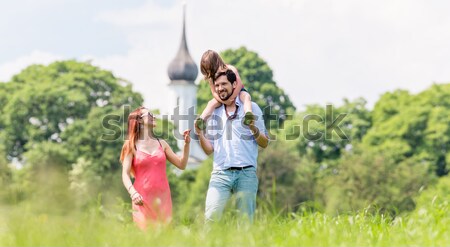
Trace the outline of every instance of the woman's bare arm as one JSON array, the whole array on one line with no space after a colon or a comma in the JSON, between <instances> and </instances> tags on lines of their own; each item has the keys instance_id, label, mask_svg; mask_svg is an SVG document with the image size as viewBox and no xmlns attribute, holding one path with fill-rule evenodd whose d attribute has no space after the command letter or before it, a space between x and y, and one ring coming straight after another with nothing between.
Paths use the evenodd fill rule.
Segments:
<instances>
[{"instance_id":1,"label":"woman's bare arm","mask_svg":"<svg viewBox=\"0 0 450 247\"><path fill-rule=\"evenodd\" d=\"M128 154L124 159L122 165L122 180L125 187L130 195L131 198L133 202L137 205L142 205L143 203L143 199L141 195L137 192L133 185L131 181L131 167L133 156L132 154Z\"/></svg>"}]
</instances>

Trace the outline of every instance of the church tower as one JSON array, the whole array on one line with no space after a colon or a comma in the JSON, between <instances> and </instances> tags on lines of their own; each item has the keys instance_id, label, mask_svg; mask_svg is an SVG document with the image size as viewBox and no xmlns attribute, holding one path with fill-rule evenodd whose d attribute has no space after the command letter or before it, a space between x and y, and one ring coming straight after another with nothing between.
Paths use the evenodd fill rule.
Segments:
<instances>
[{"instance_id":1,"label":"church tower","mask_svg":"<svg viewBox=\"0 0 450 247\"><path fill-rule=\"evenodd\" d=\"M196 98L197 90L197 85L195 85L195 81L198 75L198 67L190 55L189 52L186 40L185 5L183 7L183 21L181 41L179 49L176 56L169 65L168 70L170 95L167 99L167 107L172 120L175 125L175 136L178 141L178 146L182 151L184 144L182 136L183 131L187 129L191 129L191 137L194 137L194 121L196 117L196 110L197 102ZM188 162L188 166L198 164L207 158L207 157L201 148L199 142L191 138L190 153L190 157Z\"/></svg>"}]
</instances>

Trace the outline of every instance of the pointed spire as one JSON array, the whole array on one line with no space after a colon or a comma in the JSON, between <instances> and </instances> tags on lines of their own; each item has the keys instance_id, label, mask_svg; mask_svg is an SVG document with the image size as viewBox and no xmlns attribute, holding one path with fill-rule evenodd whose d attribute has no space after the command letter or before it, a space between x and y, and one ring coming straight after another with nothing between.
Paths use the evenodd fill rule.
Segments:
<instances>
[{"instance_id":1,"label":"pointed spire","mask_svg":"<svg viewBox=\"0 0 450 247\"><path fill-rule=\"evenodd\" d=\"M188 50L186 39L186 30L185 32L186 24L186 20L185 22L186 14L186 4L187 3L183 2L183 19L182 34L182 38L180 46L180 49L185 49L187 52Z\"/></svg>"},{"instance_id":2,"label":"pointed spire","mask_svg":"<svg viewBox=\"0 0 450 247\"><path fill-rule=\"evenodd\" d=\"M183 19L182 34L180 46L177 54L170 64L168 68L168 73L169 77L172 81L177 80L184 80L188 81L193 84L198 74L198 69L195 63L189 53L186 38L186 30L185 32L186 25L185 21L186 11L186 5L187 4L183 3Z\"/></svg>"}]
</instances>

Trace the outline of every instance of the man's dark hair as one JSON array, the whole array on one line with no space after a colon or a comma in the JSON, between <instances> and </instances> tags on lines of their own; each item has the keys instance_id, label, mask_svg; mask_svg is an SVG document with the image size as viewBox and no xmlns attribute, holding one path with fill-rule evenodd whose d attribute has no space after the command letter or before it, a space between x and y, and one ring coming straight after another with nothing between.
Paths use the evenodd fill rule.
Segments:
<instances>
[{"instance_id":1,"label":"man's dark hair","mask_svg":"<svg viewBox=\"0 0 450 247\"><path fill-rule=\"evenodd\" d=\"M236 81L236 74L231 70L229 69L224 72L220 72L215 75L213 82L215 85L215 81L220 77L224 75L226 75L228 81L232 84Z\"/></svg>"}]
</instances>

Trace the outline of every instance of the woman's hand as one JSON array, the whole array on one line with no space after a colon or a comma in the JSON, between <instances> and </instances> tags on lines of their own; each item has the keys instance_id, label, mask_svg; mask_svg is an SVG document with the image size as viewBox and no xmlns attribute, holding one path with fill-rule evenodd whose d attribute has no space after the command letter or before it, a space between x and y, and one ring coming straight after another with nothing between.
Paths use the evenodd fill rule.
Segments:
<instances>
[{"instance_id":1,"label":"woman's hand","mask_svg":"<svg viewBox=\"0 0 450 247\"><path fill-rule=\"evenodd\" d=\"M131 197L134 204L139 205L143 205L143 199L141 195L136 191Z\"/></svg>"},{"instance_id":2,"label":"woman's hand","mask_svg":"<svg viewBox=\"0 0 450 247\"><path fill-rule=\"evenodd\" d=\"M183 134L184 136L184 138L185 144L189 144L191 140L190 133L191 130L189 129L187 130L185 130Z\"/></svg>"}]
</instances>

